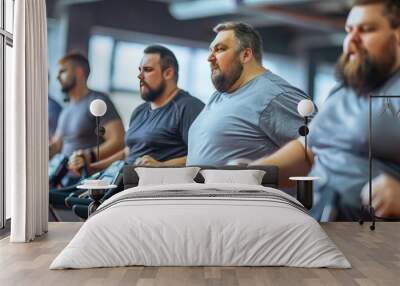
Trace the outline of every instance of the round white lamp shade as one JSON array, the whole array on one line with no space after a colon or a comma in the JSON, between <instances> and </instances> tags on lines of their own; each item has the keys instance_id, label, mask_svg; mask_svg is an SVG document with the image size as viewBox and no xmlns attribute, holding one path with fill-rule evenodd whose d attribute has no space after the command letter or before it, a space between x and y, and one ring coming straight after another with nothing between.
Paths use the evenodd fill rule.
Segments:
<instances>
[{"instance_id":1,"label":"round white lamp shade","mask_svg":"<svg viewBox=\"0 0 400 286\"><path fill-rule=\"evenodd\" d=\"M92 101L90 105L90 110L91 114L97 117L101 117L102 116L106 113L107 109L107 105L106 104L103 100L99 99L96 99Z\"/></svg>"},{"instance_id":2,"label":"round white lamp shade","mask_svg":"<svg viewBox=\"0 0 400 286\"><path fill-rule=\"evenodd\" d=\"M314 105L312 101L307 99L306 99L299 101L297 108L298 112L301 116L306 117L310 116L314 111Z\"/></svg>"}]
</instances>

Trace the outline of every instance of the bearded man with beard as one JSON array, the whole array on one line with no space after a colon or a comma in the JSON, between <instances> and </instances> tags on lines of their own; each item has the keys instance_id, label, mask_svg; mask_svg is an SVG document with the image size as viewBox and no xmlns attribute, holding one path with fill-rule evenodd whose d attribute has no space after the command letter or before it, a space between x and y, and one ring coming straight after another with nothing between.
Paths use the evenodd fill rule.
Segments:
<instances>
[{"instance_id":1,"label":"bearded man with beard","mask_svg":"<svg viewBox=\"0 0 400 286\"><path fill-rule=\"evenodd\" d=\"M59 80L62 90L65 94L69 102L65 108L61 112L56 128L55 135L51 138L49 152L50 158L58 152L70 157L70 161L73 162L77 156L81 156L87 164L98 160L96 149L97 137L95 133L96 125L96 119L90 112L89 107L91 102L96 99L101 99L107 104L107 112L100 119L100 123L105 129L104 137L101 135L99 153L100 157L107 157L124 148L123 138L125 133L122 121L114 105L107 95L88 88L87 82L90 72L90 66L88 60L84 55L77 53L69 53L59 60L59 71L57 79ZM64 182L65 185L73 184L80 176L70 174L68 177L69 182Z\"/></svg>"},{"instance_id":2,"label":"bearded man with beard","mask_svg":"<svg viewBox=\"0 0 400 286\"><path fill-rule=\"evenodd\" d=\"M344 41L344 51L337 64L337 76L342 85L335 89L311 124L310 129L308 156L310 164L304 158L305 147L300 140L294 140L272 155L253 162L253 164L270 164L280 166L281 185L289 185L289 176L296 176L308 174L320 177L314 187L315 200L311 215L320 220L352 220L359 219L361 202L360 193L364 186L369 180L369 127L369 99L372 104L372 143L374 188L373 205L378 216L400 215L400 98L370 98L370 96L400 95L400 0L356 0L348 16L346 23L347 36Z\"/></svg>"},{"instance_id":3,"label":"bearded man with beard","mask_svg":"<svg viewBox=\"0 0 400 286\"><path fill-rule=\"evenodd\" d=\"M248 24L237 22L229 22L217 25L214 30L217 34L210 46L210 53L208 59L212 73L211 78L216 90L206 106L190 128L189 135L188 165L212 165L217 166L230 164L234 161L251 161L277 150L286 143L298 136L298 128L304 123L297 111L297 105L299 101L308 98L305 93L291 85L283 79L262 66L262 41L260 35Z\"/></svg>"},{"instance_id":4,"label":"bearded man with beard","mask_svg":"<svg viewBox=\"0 0 400 286\"><path fill-rule=\"evenodd\" d=\"M133 111L125 138L126 148L98 162L89 165L87 170L91 173L102 170L117 160L124 160L129 164L148 166L185 166L187 153L188 131L191 125L204 106L202 102L177 86L179 71L178 61L172 51L160 45L153 45L146 48L140 64L138 78L140 82L140 91L141 97L145 102L139 106ZM82 166L82 162L77 162L72 167L76 170Z\"/></svg>"}]
</instances>

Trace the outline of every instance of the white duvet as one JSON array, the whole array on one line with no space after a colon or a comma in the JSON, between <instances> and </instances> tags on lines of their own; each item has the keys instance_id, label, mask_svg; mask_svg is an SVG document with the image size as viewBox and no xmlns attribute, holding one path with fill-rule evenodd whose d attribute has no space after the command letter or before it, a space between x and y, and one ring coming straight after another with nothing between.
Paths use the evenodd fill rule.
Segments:
<instances>
[{"instance_id":1,"label":"white duvet","mask_svg":"<svg viewBox=\"0 0 400 286\"><path fill-rule=\"evenodd\" d=\"M304 212L296 200L279 190L260 186L231 184L181 184L157 186L137 187L126 190L110 198L100 206L97 212L86 221L72 240L51 264L49 269L105 267L136 265L157 266L278 266L350 268L350 263L313 218ZM203 196L199 197L187 195L168 197L130 198L130 197L157 191L161 193L175 190L204 193L229 192L245 193L238 197L229 195L225 197L213 196ZM251 191L263 191L269 198L251 196ZM245 197L248 190L249 196Z\"/></svg>"}]
</instances>

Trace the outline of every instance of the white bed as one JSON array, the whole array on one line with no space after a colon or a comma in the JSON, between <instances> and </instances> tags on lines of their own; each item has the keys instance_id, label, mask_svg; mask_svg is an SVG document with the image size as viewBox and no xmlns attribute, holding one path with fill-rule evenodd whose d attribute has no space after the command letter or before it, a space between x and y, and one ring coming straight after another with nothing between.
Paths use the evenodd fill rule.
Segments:
<instances>
[{"instance_id":1,"label":"white bed","mask_svg":"<svg viewBox=\"0 0 400 286\"><path fill-rule=\"evenodd\" d=\"M51 264L50 269L107 267L135 265L156 266L277 266L351 268L350 264L344 256L318 224L294 198L276 189L254 185L224 184L204 184L192 183L167 185L134 187L115 195L102 204L96 213L88 219L73 239Z\"/></svg>"}]
</instances>

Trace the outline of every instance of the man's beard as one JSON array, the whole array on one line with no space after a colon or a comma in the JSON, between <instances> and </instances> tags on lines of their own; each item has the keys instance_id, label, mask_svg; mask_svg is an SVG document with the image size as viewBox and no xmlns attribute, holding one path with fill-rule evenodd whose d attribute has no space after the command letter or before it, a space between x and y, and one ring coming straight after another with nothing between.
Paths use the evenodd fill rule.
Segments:
<instances>
[{"instance_id":1,"label":"man's beard","mask_svg":"<svg viewBox=\"0 0 400 286\"><path fill-rule=\"evenodd\" d=\"M166 87L166 83L164 79L162 79L162 80L158 87L154 88L151 88L146 82L142 81L140 82L147 87L148 91L146 92L142 92L142 89L140 89L141 93L141 98L146 101L148 102L152 102L154 101L161 96L164 92Z\"/></svg>"},{"instance_id":2,"label":"man's beard","mask_svg":"<svg viewBox=\"0 0 400 286\"><path fill-rule=\"evenodd\" d=\"M379 62L378 62L370 57L365 49L360 49L359 54L357 59L350 61L350 55L347 53L343 53L339 59L336 66L336 77L346 87L353 89L358 96L369 96L371 92L382 86L387 81L391 74L396 60L396 53L391 44L391 47L384 55Z\"/></svg>"},{"instance_id":3,"label":"man's beard","mask_svg":"<svg viewBox=\"0 0 400 286\"><path fill-rule=\"evenodd\" d=\"M61 88L62 92L66 93L66 94L70 91L76 86L76 82L77 82L75 77L73 77L69 83L64 83L66 84L61 83Z\"/></svg>"},{"instance_id":4,"label":"man's beard","mask_svg":"<svg viewBox=\"0 0 400 286\"><path fill-rule=\"evenodd\" d=\"M232 86L240 77L242 73L243 69L243 65L240 63L238 59L236 59L234 63L233 61L232 67L229 72L224 72L220 71L220 73L216 74L212 73L211 77L213 84L217 91L222 92L227 92Z\"/></svg>"}]
</instances>

